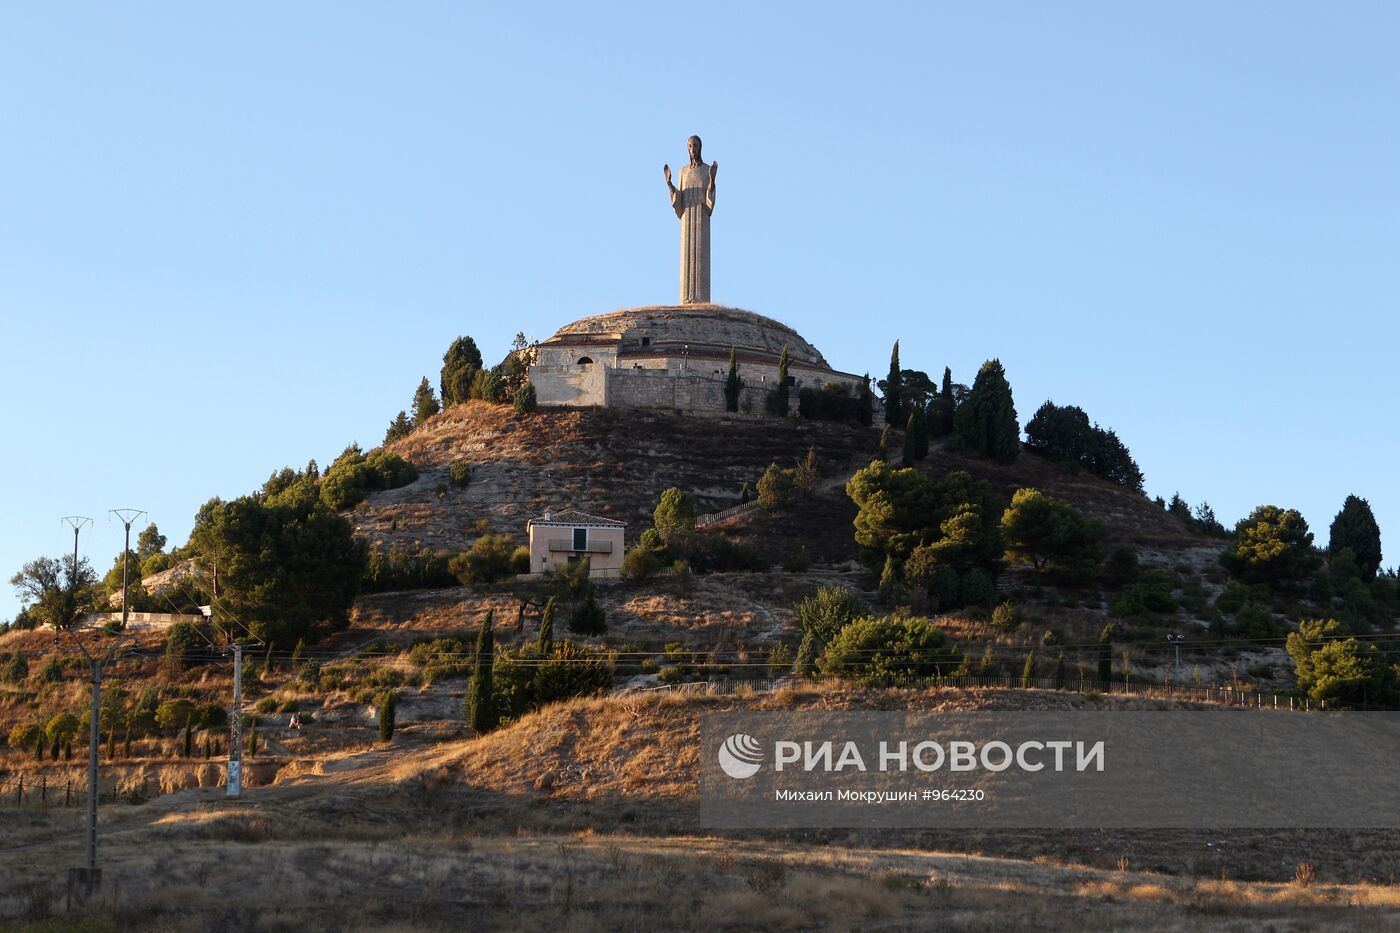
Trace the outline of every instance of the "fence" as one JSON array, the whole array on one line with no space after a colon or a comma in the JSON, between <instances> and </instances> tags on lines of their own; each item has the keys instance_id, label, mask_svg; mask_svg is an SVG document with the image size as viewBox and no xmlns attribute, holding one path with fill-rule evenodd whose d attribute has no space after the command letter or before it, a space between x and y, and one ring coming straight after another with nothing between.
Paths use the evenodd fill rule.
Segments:
<instances>
[{"instance_id":1,"label":"fence","mask_svg":"<svg viewBox=\"0 0 1400 933\"><path fill-rule=\"evenodd\" d=\"M46 774L37 777L20 774L8 777L0 776L0 805L18 808L28 806L39 808L54 807L72 807L83 806L87 792L83 786L68 779L50 782ZM116 800L116 795L114 791L109 799ZM99 792L99 802L105 796Z\"/></svg>"},{"instance_id":2,"label":"fence","mask_svg":"<svg viewBox=\"0 0 1400 933\"><path fill-rule=\"evenodd\" d=\"M1151 699L1172 699L1220 704L1232 707L1306 712L1326 709L1326 701L1315 707L1307 697L1240 689L1231 685L1181 685L1126 682L1105 682L1079 677L1035 677L1027 681L1017 675L935 676L898 684L909 688L960 688L1037 689L1133 696ZM780 677L775 679L744 680L734 679L702 680L621 691L627 693L702 693L726 696L744 692L768 692L786 687L819 683L821 678Z\"/></svg>"},{"instance_id":3,"label":"fence","mask_svg":"<svg viewBox=\"0 0 1400 933\"><path fill-rule=\"evenodd\" d=\"M748 502L733 506L716 512L703 514L697 517L695 523L697 528L701 528L721 522L731 518L757 511L760 507L756 499Z\"/></svg>"}]
</instances>

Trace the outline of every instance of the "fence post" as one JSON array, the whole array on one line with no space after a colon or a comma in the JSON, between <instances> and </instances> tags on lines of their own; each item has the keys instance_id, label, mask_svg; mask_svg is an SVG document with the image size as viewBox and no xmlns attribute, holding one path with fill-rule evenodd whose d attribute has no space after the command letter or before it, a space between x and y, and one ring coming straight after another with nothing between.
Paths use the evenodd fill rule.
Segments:
<instances>
[{"instance_id":1,"label":"fence post","mask_svg":"<svg viewBox=\"0 0 1400 933\"><path fill-rule=\"evenodd\" d=\"M16 807L22 806L23 796L24 777L22 772L18 777L16 797Z\"/></svg>"},{"instance_id":2,"label":"fence post","mask_svg":"<svg viewBox=\"0 0 1400 933\"><path fill-rule=\"evenodd\" d=\"M41 804L47 804L47 777L45 774L41 779L40 800Z\"/></svg>"}]
</instances>

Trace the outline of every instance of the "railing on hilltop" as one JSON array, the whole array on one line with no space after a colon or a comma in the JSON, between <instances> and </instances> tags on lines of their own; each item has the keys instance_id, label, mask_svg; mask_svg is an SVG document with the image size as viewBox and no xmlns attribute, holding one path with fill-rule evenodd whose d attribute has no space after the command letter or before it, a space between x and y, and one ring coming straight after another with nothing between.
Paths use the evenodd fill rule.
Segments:
<instances>
[{"instance_id":1,"label":"railing on hilltop","mask_svg":"<svg viewBox=\"0 0 1400 933\"><path fill-rule=\"evenodd\" d=\"M718 511L697 516L696 521L696 528L706 527L732 518L754 512L760 508L758 501L756 499Z\"/></svg>"}]
</instances>

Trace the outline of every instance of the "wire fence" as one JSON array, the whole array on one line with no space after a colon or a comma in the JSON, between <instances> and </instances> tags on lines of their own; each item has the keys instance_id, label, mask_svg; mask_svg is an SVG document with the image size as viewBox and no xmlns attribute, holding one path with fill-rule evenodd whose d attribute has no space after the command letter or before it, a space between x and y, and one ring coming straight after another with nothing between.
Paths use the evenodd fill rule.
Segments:
<instances>
[{"instance_id":1,"label":"wire fence","mask_svg":"<svg viewBox=\"0 0 1400 933\"><path fill-rule=\"evenodd\" d=\"M21 773L13 775L0 775L0 808L20 808L29 807L41 809L49 808L80 807L85 804L87 793L85 785L70 779L52 780L46 775L28 775ZM106 801L115 802L118 796L115 790L110 794L98 793L99 802Z\"/></svg>"},{"instance_id":2,"label":"wire fence","mask_svg":"<svg viewBox=\"0 0 1400 933\"><path fill-rule=\"evenodd\" d=\"M1161 684L1127 681L1101 681L1080 677L1047 676L1027 678L1011 674L991 675L940 675L899 682L897 686L914 689L945 688L1031 689L1132 696L1147 699L1169 699L1216 704L1240 708L1302 712L1326 711L1326 701L1316 704L1309 698L1288 693L1268 692L1231 685ZM747 693L764 693L795 686L823 682L818 678L779 677L774 679L728 679L700 680L649 687L624 689L624 693L702 693L726 696Z\"/></svg>"}]
</instances>

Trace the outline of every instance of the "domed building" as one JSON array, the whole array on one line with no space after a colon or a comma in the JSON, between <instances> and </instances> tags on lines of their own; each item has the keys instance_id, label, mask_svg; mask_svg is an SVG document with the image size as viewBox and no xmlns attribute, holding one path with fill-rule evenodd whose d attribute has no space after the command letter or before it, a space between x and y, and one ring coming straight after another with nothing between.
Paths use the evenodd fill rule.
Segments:
<instances>
[{"instance_id":1,"label":"domed building","mask_svg":"<svg viewBox=\"0 0 1400 933\"><path fill-rule=\"evenodd\" d=\"M751 312L710 302L710 220L715 204L718 163L705 164L698 135L686 140L690 163L680 169L678 186L669 165L663 166L671 206L680 222L679 304L630 308L576 320L530 350L529 377L541 406L591 406L666 410L695 413L727 411L725 389L731 352L736 356L743 384L737 408L744 413L763 414L778 382L779 361L784 348L788 350L789 411L797 411L803 389L824 389L822 408L851 408L839 397L856 398L866 389L866 378L833 370L817 350L787 325ZM879 419L877 404L865 410Z\"/></svg>"},{"instance_id":2,"label":"domed building","mask_svg":"<svg viewBox=\"0 0 1400 933\"><path fill-rule=\"evenodd\" d=\"M699 412L725 412L725 386L731 349L735 354L744 384L739 403L740 412L763 414L768 393L777 386L779 357L787 347L792 410L796 411L800 389L836 385L855 397L865 385L864 377L833 370L819 351L792 329L772 319L745 310L708 303L691 303L682 305L637 307L584 318L567 325L534 348L534 362L529 371L540 406L591 406Z\"/></svg>"}]
</instances>

